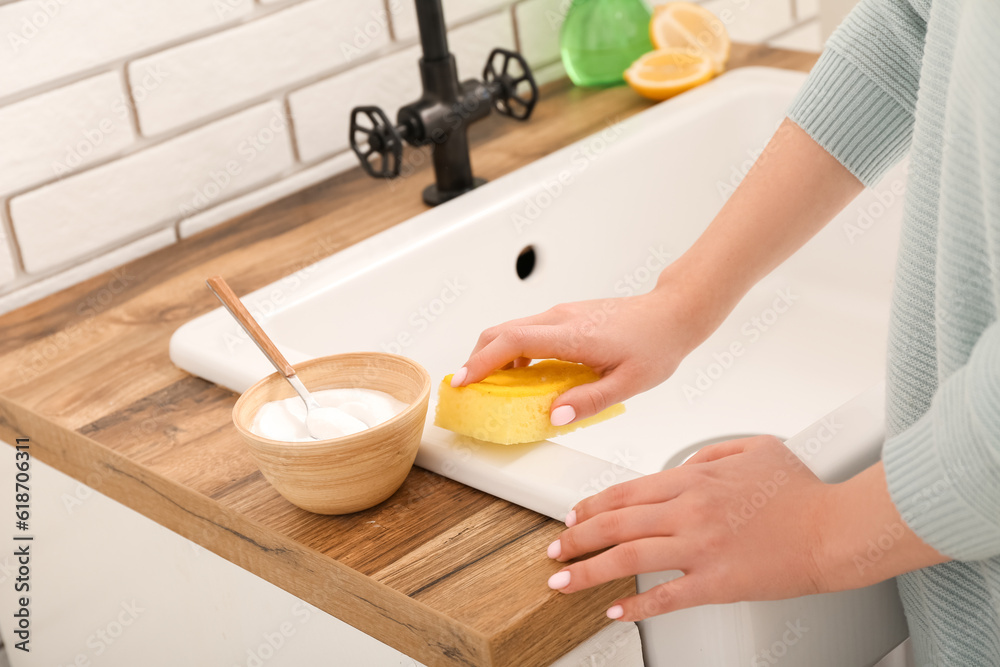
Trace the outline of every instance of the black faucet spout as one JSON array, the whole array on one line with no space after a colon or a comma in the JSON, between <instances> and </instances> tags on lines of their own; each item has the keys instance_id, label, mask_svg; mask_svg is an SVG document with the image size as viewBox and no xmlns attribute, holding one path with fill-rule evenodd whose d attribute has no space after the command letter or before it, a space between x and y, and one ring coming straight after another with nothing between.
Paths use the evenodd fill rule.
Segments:
<instances>
[{"instance_id":1,"label":"black faucet spout","mask_svg":"<svg viewBox=\"0 0 1000 667\"><path fill-rule=\"evenodd\" d=\"M424 61L432 61L446 59L450 54L447 42L446 27L441 0L415 0L418 24Z\"/></svg>"}]
</instances>

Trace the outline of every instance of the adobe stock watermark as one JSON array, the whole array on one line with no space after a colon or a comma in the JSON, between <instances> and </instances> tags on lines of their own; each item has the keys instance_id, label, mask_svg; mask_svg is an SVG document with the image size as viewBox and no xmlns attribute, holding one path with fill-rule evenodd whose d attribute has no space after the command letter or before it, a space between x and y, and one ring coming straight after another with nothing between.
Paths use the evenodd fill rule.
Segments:
<instances>
[{"instance_id":1,"label":"adobe stock watermark","mask_svg":"<svg viewBox=\"0 0 1000 667\"><path fill-rule=\"evenodd\" d=\"M737 534L744 527L757 515L789 480L788 474L783 468L774 471L769 479L756 482L757 490L748 496L741 496L741 504L738 512L728 511L727 516L727 522L733 534Z\"/></svg>"},{"instance_id":2,"label":"adobe stock watermark","mask_svg":"<svg viewBox=\"0 0 1000 667\"><path fill-rule=\"evenodd\" d=\"M442 472L447 476L451 476L458 468L459 463L463 463L469 461L475 453L481 450L484 446L491 447L497 435L505 432L509 425L508 415L503 414L494 408L489 411L485 418L481 419L471 435L463 434L451 439L448 444L451 454L442 465ZM516 443L509 446L515 447L524 443Z\"/></svg>"},{"instance_id":3,"label":"adobe stock watermark","mask_svg":"<svg viewBox=\"0 0 1000 667\"><path fill-rule=\"evenodd\" d=\"M601 471L599 475L589 478L578 490L579 497L584 498L597 494L619 483L627 476L630 480L636 464L641 460L627 449L624 450L616 450L609 463L608 467Z\"/></svg>"},{"instance_id":4,"label":"adobe stock watermark","mask_svg":"<svg viewBox=\"0 0 1000 667\"><path fill-rule=\"evenodd\" d=\"M720 180L716 182L716 189L720 198L724 203L733 194L748 174L756 167L762 166L779 146L784 138L787 128L783 128L783 118L775 124L769 141L760 149L745 149L746 158L737 165L731 166L728 179L724 181ZM731 13L730 10L725 10L721 13Z\"/></svg>"},{"instance_id":5,"label":"adobe stock watermark","mask_svg":"<svg viewBox=\"0 0 1000 667\"><path fill-rule=\"evenodd\" d=\"M787 313L799 298L789 287L777 290L772 304L744 322L739 329L744 339L735 340L720 351L713 352L711 362L696 371L693 381L683 385L682 390L689 404L693 405L701 397L732 368L738 358L744 355L750 347L761 339L762 335L771 329L781 316Z\"/></svg>"},{"instance_id":6,"label":"adobe stock watermark","mask_svg":"<svg viewBox=\"0 0 1000 667\"><path fill-rule=\"evenodd\" d=\"M777 469L770 478L756 483L757 490L749 495L740 497L740 506L737 512L730 511L727 515L727 523L735 535L760 512L789 480L789 474L783 469ZM785 461L790 468L801 469L827 445L835 440L836 436L845 429L845 424L835 415L829 415L814 425L810 436L795 448L790 447Z\"/></svg>"},{"instance_id":7,"label":"adobe stock watermark","mask_svg":"<svg viewBox=\"0 0 1000 667\"><path fill-rule=\"evenodd\" d=\"M234 157L225 161L218 169L209 171L203 184L195 188L189 201L180 205L180 212L183 218L187 218L208 208L219 198L248 165L268 149L268 147L285 135L287 123L283 110L277 109L258 130L246 136L235 148Z\"/></svg>"},{"instance_id":8,"label":"adobe stock watermark","mask_svg":"<svg viewBox=\"0 0 1000 667\"><path fill-rule=\"evenodd\" d=\"M564 340L566 346L572 350L578 350L589 342L599 328L605 324L613 313L617 311L618 307L617 298L602 299L597 307L588 310L586 318L578 327L574 328Z\"/></svg>"},{"instance_id":9,"label":"adobe stock watermark","mask_svg":"<svg viewBox=\"0 0 1000 667\"><path fill-rule=\"evenodd\" d=\"M485 99L470 95L464 97L446 112L441 123L430 129L426 137L427 143L418 147L404 150L397 178L381 179L390 192L395 192L402 182L421 169L428 161L432 160L433 146L439 145L445 142L451 133L459 129L465 124L465 120L473 116L483 104L493 104L489 98Z\"/></svg>"},{"instance_id":10,"label":"adobe stock watermark","mask_svg":"<svg viewBox=\"0 0 1000 667\"><path fill-rule=\"evenodd\" d=\"M385 8L380 4L378 9L369 12L369 20L359 26L355 26L350 41L341 41L340 50L345 62L351 62L363 56L366 50L370 48L380 36L389 30L392 14L398 14L403 6L402 0L387 0Z\"/></svg>"},{"instance_id":11,"label":"adobe stock watermark","mask_svg":"<svg viewBox=\"0 0 1000 667\"><path fill-rule=\"evenodd\" d=\"M152 436L170 429L176 429L174 412L165 405L153 399L150 403L148 414L125 434L118 436L118 445L126 450L132 446L148 444ZM83 482L77 482L72 492L60 494L60 499L68 514L73 515L94 495L105 479L105 474L95 471L88 473ZM108 455L113 460L104 467L113 470L117 466L127 464L128 459L114 448Z\"/></svg>"},{"instance_id":12,"label":"adobe stock watermark","mask_svg":"<svg viewBox=\"0 0 1000 667\"><path fill-rule=\"evenodd\" d=\"M614 292L623 296L632 296L640 292L651 280L655 280L659 274L672 261L672 255L665 250L662 245L655 246L648 246L648 256L630 272L623 275L621 280L617 281L614 286Z\"/></svg>"},{"instance_id":13,"label":"adobe stock watermark","mask_svg":"<svg viewBox=\"0 0 1000 667\"><path fill-rule=\"evenodd\" d=\"M287 300L287 293L278 285L270 289L263 295L258 296L251 302L246 303L247 310L259 323L264 323L272 316L278 312L280 308ZM223 340L229 353L233 353L246 342L251 339L243 328L234 322L232 328L223 334Z\"/></svg>"},{"instance_id":14,"label":"adobe stock watermark","mask_svg":"<svg viewBox=\"0 0 1000 667\"><path fill-rule=\"evenodd\" d=\"M852 561L857 570L858 574L863 574L868 569L874 566L905 534L905 528L901 522L891 522L883 525L883 529L876 538L867 540L867 549L863 555L854 555Z\"/></svg>"},{"instance_id":15,"label":"adobe stock watermark","mask_svg":"<svg viewBox=\"0 0 1000 667\"><path fill-rule=\"evenodd\" d=\"M101 118L91 127L81 130L80 139L65 148L63 159L52 161L52 171L58 177L69 173L82 165L104 142L109 136L122 127L130 124L130 117L135 104L145 101L171 75L158 63L147 67L141 74L132 74L131 99L123 93L119 94L112 99L108 107L109 113Z\"/></svg>"},{"instance_id":16,"label":"adobe stock watermark","mask_svg":"<svg viewBox=\"0 0 1000 667\"><path fill-rule=\"evenodd\" d=\"M595 162L620 138L624 131L623 122L616 118L608 122L605 129L591 136L578 146L571 154L569 167L560 170L554 178L542 180L541 188L526 198L522 207L511 213L511 221L516 231L521 233L539 220L543 213Z\"/></svg>"},{"instance_id":17,"label":"adobe stock watermark","mask_svg":"<svg viewBox=\"0 0 1000 667\"><path fill-rule=\"evenodd\" d=\"M661 270L670 263L671 255L660 246L648 246L648 256L631 271L624 274L613 286L615 292L624 296L630 296L640 291L646 283L656 278ZM618 309L618 297L598 300L593 308L588 309L585 319L578 327L573 328L563 341L570 350L579 350L589 343L599 328L603 326Z\"/></svg>"},{"instance_id":18,"label":"adobe stock watermark","mask_svg":"<svg viewBox=\"0 0 1000 667\"><path fill-rule=\"evenodd\" d=\"M689 43L685 48L690 55L696 55L702 52L709 46L716 43L718 39L727 35L726 27L732 26L738 15L732 9L727 7L716 13L719 23L713 22L704 22L701 30L696 33L689 33L694 39L694 44ZM732 0L731 5L740 12L746 11L753 4L753 0ZM685 26L689 31L691 26Z\"/></svg>"},{"instance_id":19,"label":"adobe stock watermark","mask_svg":"<svg viewBox=\"0 0 1000 667\"><path fill-rule=\"evenodd\" d=\"M401 502L397 501L392 504L393 510L410 511L417 505L426 499L432 497L441 488L451 483L448 479L439 475L423 476L423 480L418 486L408 480L401 489L405 495L405 501ZM448 467L446 462L445 467L447 472ZM397 497L398 494L392 497Z\"/></svg>"},{"instance_id":20,"label":"adobe stock watermark","mask_svg":"<svg viewBox=\"0 0 1000 667\"><path fill-rule=\"evenodd\" d=\"M958 480L969 475L969 471L963 464L956 464L948 470L944 477L925 487L916 495L917 505L901 513L901 521L884 524L881 532L873 539L867 540L865 553L853 555L852 561L859 574L874 566L903 538L907 529L904 524L910 524L913 518L931 509L941 501L945 494L949 492Z\"/></svg>"},{"instance_id":21,"label":"adobe stock watermark","mask_svg":"<svg viewBox=\"0 0 1000 667\"><path fill-rule=\"evenodd\" d=\"M121 602L118 610L110 620L100 626L86 639L85 646L87 650L78 652L71 661L64 666L60 663L55 667L91 667L98 664L95 659L100 658L113 647L146 610L134 600Z\"/></svg>"},{"instance_id":22,"label":"adobe stock watermark","mask_svg":"<svg viewBox=\"0 0 1000 667\"><path fill-rule=\"evenodd\" d=\"M468 285L462 282L461 278L455 277L444 280L438 295L428 301L411 312L407 319L408 327L400 332L392 339L381 343L381 349L385 352L393 354L403 354L405 349L409 347L441 317L459 298L468 289Z\"/></svg>"},{"instance_id":23,"label":"adobe stock watermark","mask_svg":"<svg viewBox=\"0 0 1000 667\"><path fill-rule=\"evenodd\" d=\"M96 318L99 314L111 308L115 299L127 289L129 285L137 279L128 265L112 271L109 279L103 286L92 291L77 304L76 312L80 319L38 344L32 346L31 352L18 364L18 377L21 382L28 382L39 376L57 359L92 329Z\"/></svg>"},{"instance_id":24,"label":"adobe stock watermark","mask_svg":"<svg viewBox=\"0 0 1000 667\"><path fill-rule=\"evenodd\" d=\"M765 147L757 150L749 149L745 151L747 158L738 165L731 166L729 177L727 181L716 181L716 189L722 201L726 201L734 192L759 159L765 153Z\"/></svg>"},{"instance_id":25,"label":"adobe stock watermark","mask_svg":"<svg viewBox=\"0 0 1000 667\"><path fill-rule=\"evenodd\" d=\"M292 615L296 622L289 620L284 621L272 630L262 633L254 645L247 648L242 662L233 664L232 667L262 667L272 659L296 634L301 626L308 622L317 609L311 605L300 600L292 605Z\"/></svg>"},{"instance_id":26,"label":"adobe stock watermark","mask_svg":"<svg viewBox=\"0 0 1000 667\"><path fill-rule=\"evenodd\" d=\"M17 29L8 31L6 37L11 50L16 54L47 27L50 23L58 17L64 7L73 0L34 0L33 4L37 9L30 14L22 17Z\"/></svg>"},{"instance_id":27,"label":"adobe stock watermark","mask_svg":"<svg viewBox=\"0 0 1000 667\"><path fill-rule=\"evenodd\" d=\"M797 619L793 622L786 620L785 629L779 638L774 641L770 646L757 652L751 662L751 667L766 667L770 665L777 665L787 654L790 648L798 643L810 628L803 623L802 619Z\"/></svg>"},{"instance_id":28,"label":"adobe stock watermark","mask_svg":"<svg viewBox=\"0 0 1000 667\"><path fill-rule=\"evenodd\" d=\"M870 188L876 200L862 207L853 221L846 221L843 225L843 231L848 242L853 245L857 242L858 238L863 236L874 227L897 202L902 201L905 191L905 182L901 179L897 179L881 190L876 187Z\"/></svg>"},{"instance_id":29,"label":"adobe stock watermark","mask_svg":"<svg viewBox=\"0 0 1000 667\"><path fill-rule=\"evenodd\" d=\"M846 426L835 413L825 417L815 426L813 432L800 444L796 443L790 450L800 461L807 463L822 451L826 445L830 444Z\"/></svg>"},{"instance_id":30,"label":"adobe stock watermark","mask_svg":"<svg viewBox=\"0 0 1000 667\"><path fill-rule=\"evenodd\" d=\"M213 8L219 21L224 21L238 15L237 10L244 6L251 4L254 0L214 0L213 4Z\"/></svg>"},{"instance_id":31,"label":"adobe stock watermark","mask_svg":"<svg viewBox=\"0 0 1000 667\"><path fill-rule=\"evenodd\" d=\"M616 664L616 657L631 641L633 630L630 624L616 624L613 634L591 649L577 664L581 667L604 667Z\"/></svg>"},{"instance_id":32,"label":"adobe stock watermark","mask_svg":"<svg viewBox=\"0 0 1000 667\"><path fill-rule=\"evenodd\" d=\"M281 307L287 303L290 296L306 285L319 268L318 264L320 260L333 254L343 248L343 241L339 236L331 235L317 239L308 254L299 256L293 266L293 271L271 285L267 292L250 301L245 301L245 305L252 316L260 322L264 322L279 311ZM231 322L231 329L224 333L223 338L228 352L232 353L244 343L250 341L249 335L236 322Z\"/></svg>"},{"instance_id":33,"label":"adobe stock watermark","mask_svg":"<svg viewBox=\"0 0 1000 667\"><path fill-rule=\"evenodd\" d=\"M555 8L547 8L544 13L544 16L548 25L549 29L556 33L560 30L563 23L574 0L560 0L558 4Z\"/></svg>"}]
</instances>

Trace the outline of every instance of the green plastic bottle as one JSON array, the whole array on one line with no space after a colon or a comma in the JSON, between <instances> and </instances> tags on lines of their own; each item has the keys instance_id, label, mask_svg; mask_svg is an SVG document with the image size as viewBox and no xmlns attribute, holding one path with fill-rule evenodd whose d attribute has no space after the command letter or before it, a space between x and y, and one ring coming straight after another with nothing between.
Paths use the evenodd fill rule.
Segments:
<instances>
[{"instance_id":1,"label":"green plastic bottle","mask_svg":"<svg viewBox=\"0 0 1000 667\"><path fill-rule=\"evenodd\" d=\"M561 30L560 43L562 60L569 76L575 85L586 86L614 85L623 82L623 72L638 58L653 49L649 36L650 10L642 0L573 0Z\"/></svg>"}]
</instances>

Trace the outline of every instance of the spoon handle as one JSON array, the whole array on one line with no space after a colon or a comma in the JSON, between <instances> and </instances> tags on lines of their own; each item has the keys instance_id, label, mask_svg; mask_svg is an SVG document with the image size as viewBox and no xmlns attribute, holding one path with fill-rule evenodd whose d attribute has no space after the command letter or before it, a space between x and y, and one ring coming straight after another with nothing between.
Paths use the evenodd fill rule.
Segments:
<instances>
[{"instance_id":1,"label":"spoon handle","mask_svg":"<svg viewBox=\"0 0 1000 667\"><path fill-rule=\"evenodd\" d=\"M213 276L207 280L206 284L256 344L278 371L286 377L291 377L296 375L295 371L277 347L259 325L227 283L221 276Z\"/></svg>"}]
</instances>

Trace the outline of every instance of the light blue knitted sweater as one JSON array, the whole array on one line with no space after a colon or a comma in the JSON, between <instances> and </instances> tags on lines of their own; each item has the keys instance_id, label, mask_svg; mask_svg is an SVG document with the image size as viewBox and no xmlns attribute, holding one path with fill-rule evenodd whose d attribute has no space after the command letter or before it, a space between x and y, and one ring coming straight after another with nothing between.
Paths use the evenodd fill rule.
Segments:
<instances>
[{"instance_id":1,"label":"light blue knitted sweater","mask_svg":"<svg viewBox=\"0 0 1000 667\"><path fill-rule=\"evenodd\" d=\"M911 161L891 318L888 356L887 437L882 454L890 492L905 521L921 538L954 561L903 575L898 580L919 665L1000 665L1000 305L1000 0L863 0L833 36L788 115L868 186L909 150Z\"/></svg>"}]
</instances>

